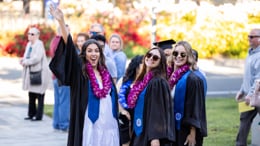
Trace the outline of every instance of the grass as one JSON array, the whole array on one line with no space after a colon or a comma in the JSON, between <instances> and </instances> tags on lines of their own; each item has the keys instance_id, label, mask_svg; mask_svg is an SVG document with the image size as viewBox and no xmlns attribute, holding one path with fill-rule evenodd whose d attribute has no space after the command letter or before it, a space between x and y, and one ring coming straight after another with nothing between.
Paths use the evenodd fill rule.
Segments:
<instances>
[{"instance_id":1,"label":"grass","mask_svg":"<svg viewBox=\"0 0 260 146\"><path fill-rule=\"evenodd\" d=\"M52 117L53 109L53 105L46 105L45 103L44 108L44 113L50 117Z\"/></svg>"},{"instance_id":2,"label":"grass","mask_svg":"<svg viewBox=\"0 0 260 146\"><path fill-rule=\"evenodd\" d=\"M208 131L208 135L209 136L204 139L204 146L231 146L235 145L235 140L239 125L239 115L237 105L237 103L234 98L208 98L206 99L207 121ZM54 105L45 105L45 112L48 116L52 116L53 106ZM249 135L248 139L248 143L252 142L251 141L251 135Z\"/></svg>"},{"instance_id":3,"label":"grass","mask_svg":"<svg viewBox=\"0 0 260 146\"><path fill-rule=\"evenodd\" d=\"M235 145L235 140L239 125L239 115L237 107L237 103L234 98L208 98L206 101L207 119L208 133L208 137L205 138L204 143L205 146L230 146Z\"/></svg>"}]
</instances>

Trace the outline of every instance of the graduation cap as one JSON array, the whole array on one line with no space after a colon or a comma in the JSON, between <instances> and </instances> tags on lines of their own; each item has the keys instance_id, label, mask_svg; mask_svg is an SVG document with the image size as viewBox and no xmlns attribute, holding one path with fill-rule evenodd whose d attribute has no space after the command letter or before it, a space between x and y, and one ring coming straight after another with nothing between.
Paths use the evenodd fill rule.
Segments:
<instances>
[{"instance_id":1,"label":"graduation cap","mask_svg":"<svg viewBox=\"0 0 260 146\"><path fill-rule=\"evenodd\" d=\"M173 44L177 43L172 39L168 40L157 42L155 42L152 44L162 49L163 50L167 49L171 49Z\"/></svg>"}]
</instances>

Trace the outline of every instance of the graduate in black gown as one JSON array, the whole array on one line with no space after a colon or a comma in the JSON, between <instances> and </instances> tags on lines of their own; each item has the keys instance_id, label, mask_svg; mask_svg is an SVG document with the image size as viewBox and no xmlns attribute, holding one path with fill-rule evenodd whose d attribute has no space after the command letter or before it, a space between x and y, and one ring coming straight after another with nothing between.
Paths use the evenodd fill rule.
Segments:
<instances>
[{"instance_id":1,"label":"graduate in black gown","mask_svg":"<svg viewBox=\"0 0 260 146\"><path fill-rule=\"evenodd\" d=\"M176 135L176 139L175 146L203 146L203 138L207 136L207 123L206 118L205 99L205 95L203 82L193 71L195 68L195 62L194 57L192 53L192 49L189 43L185 41L179 41L173 49L172 58L172 64L167 68L167 72L169 79L168 79L171 89L171 93L173 98L174 108L174 115Z\"/></svg>"},{"instance_id":2,"label":"graduate in black gown","mask_svg":"<svg viewBox=\"0 0 260 146\"><path fill-rule=\"evenodd\" d=\"M175 139L174 123L173 116L173 108L171 100L170 89L166 79L166 58L163 52L160 48L156 47L151 49L145 54L144 59L144 63L140 72L133 84L128 95L127 100L127 104L128 108L133 109L133 114L131 118L133 121L133 132L130 143L130 146L162 146L171 145Z\"/></svg>"},{"instance_id":3,"label":"graduate in black gown","mask_svg":"<svg viewBox=\"0 0 260 146\"><path fill-rule=\"evenodd\" d=\"M71 37L66 30L64 19L62 11L51 6L50 11L59 24L62 32L62 40L59 44L54 56L49 66L52 71L61 82L61 84L70 86L71 93L70 100L70 119L68 141L68 146L101 146L108 145L119 146L118 111L117 90L105 65L105 59L101 47L97 41L92 39L87 40L83 45L82 50L79 57Z\"/></svg>"}]
</instances>

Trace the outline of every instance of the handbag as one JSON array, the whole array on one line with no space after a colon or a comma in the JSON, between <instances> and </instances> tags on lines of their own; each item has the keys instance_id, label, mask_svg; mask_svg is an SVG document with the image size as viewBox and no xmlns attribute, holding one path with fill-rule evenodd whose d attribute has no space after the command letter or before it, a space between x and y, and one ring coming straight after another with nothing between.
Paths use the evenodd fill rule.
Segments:
<instances>
[{"instance_id":1,"label":"handbag","mask_svg":"<svg viewBox=\"0 0 260 146\"><path fill-rule=\"evenodd\" d=\"M256 107L260 107L260 79L256 80L255 81L255 88L254 93L251 97L250 102L250 106Z\"/></svg>"},{"instance_id":2,"label":"handbag","mask_svg":"<svg viewBox=\"0 0 260 146\"><path fill-rule=\"evenodd\" d=\"M42 84L41 73L42 71L41 70L39 71L34 72L30 71L30 84L33 85L41 85Z\"/></svg>"},{"instance_id":3,"label":"handbag","mask_svg":"<svg viewBox=\"0 0 260 146\"><path fill-rule=\"evenodd\" d=\"M30 76L30 84L33 85L41 85L42 83L42 77L41 79L42 73L42 59L41 62L41 69L38 71L31 71L31 69L29 66Z\"/></svg>"}]
</instances>

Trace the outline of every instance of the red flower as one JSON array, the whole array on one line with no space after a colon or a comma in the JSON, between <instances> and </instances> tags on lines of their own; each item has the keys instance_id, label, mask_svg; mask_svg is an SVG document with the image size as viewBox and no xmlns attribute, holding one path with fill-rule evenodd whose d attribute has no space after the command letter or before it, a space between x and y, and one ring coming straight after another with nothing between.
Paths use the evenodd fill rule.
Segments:
<instances>
[{"instance_id":1,"label":"red flower","mask_svg":"<svg viewBox=\"0 0 260 146\"><path fill-rule=\"evenodd\" d=\"M52 38L53 36L54 38L55 34L54 30L52 30L52 28L44 24L33 24L35 25L28 26L25 30L23 34L19 34L14 36L14 39L9 42L8 43L4 49L4 52L11 55L16 55L20 57L22 56L25 50L26 45L28 41L27 37L27 33L28 33L30 27L35 27L39 29L41 33L40 36L40 38L43 42L45 46L46 52L46 55L50 55L49 54L47 51L48 49L49 51L49 45Z\"/></svg>"}]
</instances>

